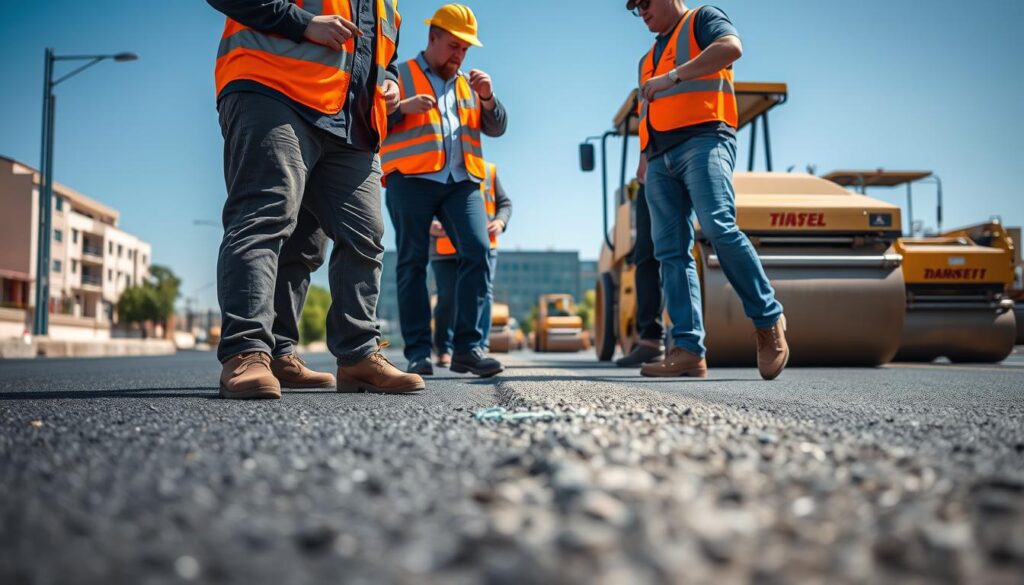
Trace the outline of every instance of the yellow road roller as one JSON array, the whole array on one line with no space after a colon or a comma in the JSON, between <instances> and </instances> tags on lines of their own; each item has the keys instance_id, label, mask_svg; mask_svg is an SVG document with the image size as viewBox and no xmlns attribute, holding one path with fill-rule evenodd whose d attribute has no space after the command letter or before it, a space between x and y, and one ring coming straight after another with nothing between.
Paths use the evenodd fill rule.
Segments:
<instances>
[{"instance_id":1,"label":"yellow road roller","mask_svg":"<svg viewBox=\"0 0 1024 585\"><path fill-rule=\"evenodd\" d=\"M534 332L534 351L539 352L577 352L587 348L583 332L583 319L577 315L572 295L565 294L550 294L540 296L538 300L538 312Z\"/></svg>"},{"instance_id":2,"label":"yellow road roller","mask_svg":"<svg viewBox=\"0 0 1024 585\"><path fill-rule=\"evenodd\" d=\"M929 362L944 356L954 362L1000 362L1012 352L1017 333L1012 300L1008 293L1014 281L1014 242L998 220L929 236L912 235L898 240L894 249L903 257L902 269L906 286L906 317L896 361ZM871 187L906 187L908 215L913 213L912 185L924 182L938 184L938 204L936 210L936 228L941 230L941 181L929 171L880 171L851 170L834 171L824 177L834 182L864 192ZM923 232L910 216L908 232L912 234Z\"/></svg>"},{"instance_id":3,"label":"yellow road roller","mask_svg":"<svg viewBox=\"0 0 1024 585\"><path fill-rule=\"evenodd\" d=\"M489 338L489 348L491 352L500 353L507 353L515 348L516 342L515 332L512 325L513 320L510 315L510 309L508 305L503 303L493 303L492 308L492 323Z\"/></svg>"},{"instance_id":4,"label":"yellow road roller","mask_svg":"<svg viewBox=\"0 0 1024 585\"><path fill-rule=\"evenodd\" d=\"M851 192L831 182L809 174L772 172L768 112L788 99L785 83L736 83L735 88L740 114L740 129L750 126L752 134L748 171L735 173L736 201L739 227L749 236L786 312L792 365L843 365L876 366L890 361L897 352L903 325L905 299L901 257L893 246L900 234L901 214L897 206ZM635 89L614 119L614 129L580 145L581 166L585 172L595 168L595 141L600 141L605 212L604 241L600 255L595 324L595 347L599 360L610 360L618 344L627 353L636 341L635 320L636 305L635 274L629 258L634 244L633 205L639 189L635 182L627 182L627 158L631 136L637 136L636 95ZM702 286L708 362L713 365L755 365L756 357L754 329L719 264L718 256L697 225L697 243L694 250ZM608 146L611 139L620 140L622 150L613 229L608 229ZM758 126L762 131L767 172L753 172Z\"/></svg>"},{"instance_id":5,"label":"yellow road roller","mask_svg":"<svg viewBox=\"0 0 1024 585\"><path fill-rule=\"evenodd\" d=\"M954 237L968 237L978 244L1008 251L1012 265L1012 281L1006 286L1005 297L1014 302L1013 308L1016 324L1015 345L1024 345L1024 261L1021 254L1021 227L1004 227L999 219L993 220L944 233L943 235Z\"/></svg>"}]
</instances>

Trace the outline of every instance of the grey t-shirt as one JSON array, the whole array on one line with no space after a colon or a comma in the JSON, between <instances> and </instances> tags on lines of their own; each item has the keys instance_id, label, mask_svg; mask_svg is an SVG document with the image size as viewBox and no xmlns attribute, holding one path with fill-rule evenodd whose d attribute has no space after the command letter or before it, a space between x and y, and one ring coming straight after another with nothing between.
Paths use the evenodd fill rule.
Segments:
<instances>
[{"instance_id":1,"label":"grey t-shirt","mask_svg":"<svg viewBox=\"0 0 1024 585\"><path fill-rule=\"evenodd\" d=\"M663 132L654 130L648 118L649 141L645 150L648 160L653 160L678 145L695 136L714 135L735 139L736 133L732 127L722 122L710 122ZM726 14L721 9L711 6L704 6L699 8L694 20L694 28L698 46L702 50L720 38L727 35L739 36L738 32ZM670 34L657 36L654 52L654 63L659 61L672 35Z\"/></svg>"}]
</instances>

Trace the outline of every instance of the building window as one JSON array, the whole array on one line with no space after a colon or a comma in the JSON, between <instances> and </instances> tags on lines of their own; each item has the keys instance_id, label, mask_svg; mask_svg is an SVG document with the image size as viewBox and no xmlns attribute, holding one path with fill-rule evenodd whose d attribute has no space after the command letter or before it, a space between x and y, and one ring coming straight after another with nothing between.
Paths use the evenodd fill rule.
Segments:
<instances>
[{"instance_id":1,"label":"building window","mask_svg":"<svg viewBox=\"0 0 1024 585\"><path fill-rule=\"evenodd\" d=\"M146 254L143 254L142 260L142 264L145 265L147 264L148 260L148 258Z\"/></svg>"},{"instance_id":2,"label":"building window","mask_svg":"<svg viewBox=\"0 0 1024 585\"><path fill-rule=\"evenodd\" d=\"M77 260L75 259L71 259L70 269L72 274L76 274L77 272Z\"/></svg>"},{"instance_id":3,"label":"building window","mask_svg":"<svg viewBox=\"0 0 1024 585\"><path fill-rule=\"evenodd\" d=\"M123 251L124 251L123 247L124 246L119 244L117 247L117 253L118 257L122 257L123 255Z\"/></svg>"},{"instance_id":4,"label":"building window","mask_svg":"<svg viewBox=\"0 0 1024 585\"><path fill-rule=\"evenodd\" d=\"M63 235L62 230L56 229L54 231L54 240L58 242L62 242L63 238Z\"/></svg>"},{"instance_id":5,"label":"building window","mask_svg":"<svg viewBox=\"0 0 1024 585\"><path fill-rule=\"evenodd\" d=\"M108 269L108 281L113 281L113 271L112 269Z\"/></svg>"},{"instance_id":6,"label":"building window","mask_svg":"<svg viewBox=\"0 0 1024 585\"><path fill-rule=\"evenodd\" d=\"M64 206L64 201L63 197L59 196L55 196L55 207L57 211L62 211Z\"/></svg>"},{"instance_id":7,"label":"building window","mask_svg":"<svg viewBox=\"0 0 1024 585\"><path fill-rule=\"evenodd\" d=\"M108 254L113 254L113 242L108 242Z\"/></svg>"},{"instance_id":8,"label":"building window","mask_svg":"<svg viewBox=\"0 0 1024 585\"><path fill-rule=\"evenodd\" d=\"M76 229L72 229L72 243L76 244L78 243L79 231Z\"/></svg>"},{"instance_id":9,"label":"building window","mask_svg":"<svg viewBox=\"0 0 1024 585\"><path fill-rule=\"evenodd\" d=\"M62 272L62 261L60 260L54 260L53 267L53 271L58 273Z\"/></svg>"}]
</instances>

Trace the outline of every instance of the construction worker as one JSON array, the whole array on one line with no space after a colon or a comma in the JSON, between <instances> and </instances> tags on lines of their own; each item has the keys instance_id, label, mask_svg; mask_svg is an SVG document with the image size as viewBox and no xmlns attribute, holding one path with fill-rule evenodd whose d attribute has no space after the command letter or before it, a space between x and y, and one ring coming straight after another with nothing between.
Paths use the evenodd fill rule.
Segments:
<instances>
[{"instance_id":1,"label":"construction worker","mask_svg":"<svg viewBox=\"0 0 1024 585\"><path fill-rule=\"evenodd\" d=\"M664 340L665 332L662 315L663 305L661 290L660 264L655 257L651 229L651 217L646 198L643 176L638 176L641 185L636 197L635 214L636 235L632 255L632 260L635 267L636 313L636 326L639 338L629 354L621 357L615 362L618 367L639 367L646 363L654 362L662 358L665 352Z\"/></svg>"},{"instance_id":2,"label":"construction worker","mask_svg":"<svg viewBox=\"0 0 1024 585\"><path fill-rule=\"evenodd\" d=\"M758 368L763 379L774 379L783 371L789 356L783 312L751 243L737 227L732 173L735 163L738 116L732 65L742 55L742 44L735 28L721 9L706 6L690 10L682 0L628 0L626 4L658 37L639 65L639 130L642 152L639 173L645 176L647 202L650 209L655 255L661 264L666 303L672 325L673 348L662 361L641 367L644 376L707 376L700 284L692 251L694 244L694 214L699 222L703 236L711 241L727 278L741 298L746 313L756 328Z\"/></svg>"},{"instance_id":3,"label":"construction worker","mask_svg":"<svg viewBox=\"0 0 1024 585\"><path fill-rule=\"evenodd\" d=\"M422 378L399 371L382 355L375 315L381 269L383 222L380 211L380 165L376 153L385 134L387 114L398 107L399 97L395 61L400 23L396 0L354 0L343 2L207 0L228 17L216 63L217 105L225 144L224 157L227 197L223 212L224 235L218 261L218 293L222 314L220 395L226 398L280 398L282 386L318 387L335 385L335 377L310 371L294 353L299 318L312 272L323 262L328 238L335 242L328 269L333 301L327 320L327 343L338 364L336 385L339 391L410 392L424 389Z\"/></svg>"},{"instance_id":4,"label":"construction worker","mask_svg":"<svg viewBox=\"0 0 1024 585\"><path fill-rule=\"evenodd\" d=\"M437 303L434 309L434 346L437 357L436 365L447 368L451 362L453 328L453 319L459 300L455 294L457 278L457 251L438 220L431 224L430 263L434 273L437 290ZM489 275L487 283L487 299L485 310L480 314L480 326L485 346L489 349L489 340L493 302L493 285L496 274L498 235L506 230L512 211L512 204L498 179L496 165L487 162L485 181L479 185L487 214L487 230L490 241L489 260Z\"/></svg>"},{"instance_id":5,"label":"construction worker","mask_svg":"<svg viewBox=\"0 0 1024 585\"><path fill-rule=\"evenodd\" d=\"M489 246L485 205L479 194L479 184L485 180L486 168L482 154L481 135L501 136L508 125L505 110L495 96L490 76L478 69L463 73L460 68L470 46L479 46L476 17L468 7L454 3L441 7L426 23L430 25L428 45L416 58L398 65L401 100L400 109L389 117L389 134L381 150L386 183L386 204L396 232L399 315L409 372L432 375L430 309L426 280L431 224L436 216L458 250L456 296L459 310L455 314L451 371L458 373L470 372L483 377L492 376L504 370L500 362L486 356L481 319L487 303L488 260Z\"/></svg>"}]
</instances>

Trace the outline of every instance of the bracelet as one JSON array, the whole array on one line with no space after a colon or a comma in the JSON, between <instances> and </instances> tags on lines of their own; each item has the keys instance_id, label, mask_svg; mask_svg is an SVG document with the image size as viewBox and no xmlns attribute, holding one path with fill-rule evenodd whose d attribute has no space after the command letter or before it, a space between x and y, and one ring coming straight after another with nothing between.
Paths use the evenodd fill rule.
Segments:
<instances>
[{"instance_id":1,"label":"bracelet","mask_svg":"<svg viewBox=\"0 0 1024 585\"><path fill-rule=\"evenodd\" d=\"M485 98L481 96L481 100L487 102L492 101L494 98L493 92L490 97Z\"/></svg>"}]
</instances>

